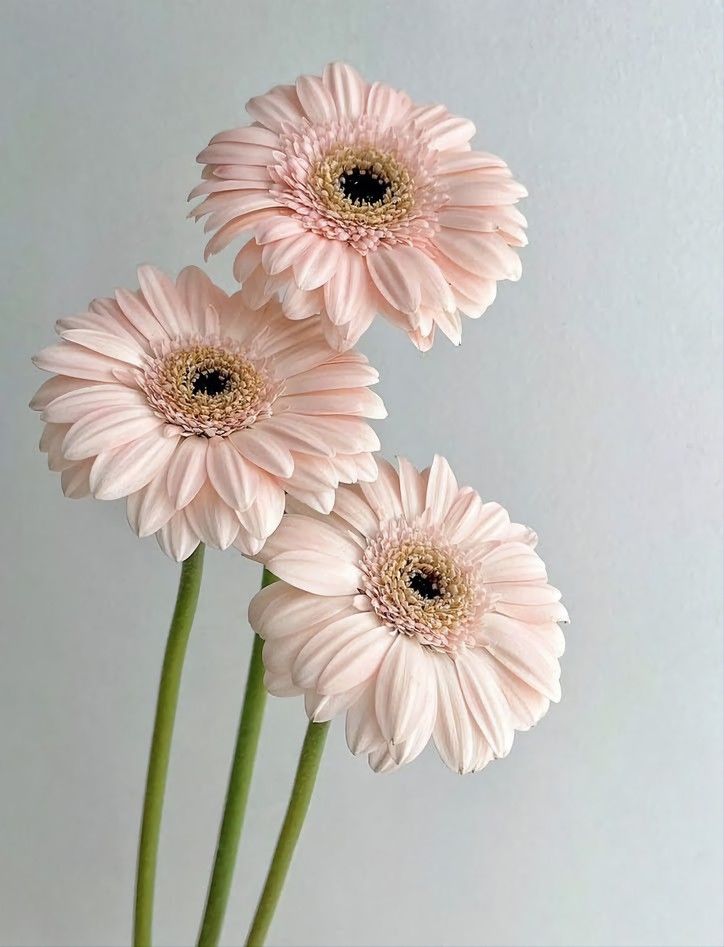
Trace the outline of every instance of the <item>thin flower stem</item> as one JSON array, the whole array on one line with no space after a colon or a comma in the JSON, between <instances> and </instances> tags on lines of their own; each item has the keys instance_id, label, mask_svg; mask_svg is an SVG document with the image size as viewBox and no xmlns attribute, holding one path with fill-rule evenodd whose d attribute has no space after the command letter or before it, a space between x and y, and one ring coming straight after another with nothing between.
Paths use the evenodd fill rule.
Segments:
<instances>
[{"instance_id":1,"label":"thin flower stem","mask_svg":"<svg viewBox=\"0 0 724 947\"><path fill-rule=\"evenodd\" d=\"M321 723L310 723L306 733L286 814L263 889L245 947L262 947L269 929L310 803L329 726L329 722Z\"/></svg>"},{"instance_id":2,"label":"thin flower stem","mask_svg":"<svg viewBox=\"0 0 724 947\"><path fill-rule=\"evenodd\" d=\"M153 901L161 820L172 737L182 671L187 644L197 605L203 569L204 545L200 544L191 556L183 562L175 607L171 623L161 672L152 740L149 758L138 854L133 947L150 947L152 940Z\"/></svg>"},{"instance_id":3,"label":"thin flower stem","mask_svg":"<svg viewBox=\"0 0 724 947\"><path fill-rule=\"evenodd\" d=\"M230 892L260 733L266 698L266 692L263 681L262 640L255 635L232 765L230 773L223 815L219 833L214 864L208 891L206 905L198 939L198 947L216 947L219 941ZM262 589L276 581L276 577L264 569L262 577Z\"/></svg>"}]
</instances>

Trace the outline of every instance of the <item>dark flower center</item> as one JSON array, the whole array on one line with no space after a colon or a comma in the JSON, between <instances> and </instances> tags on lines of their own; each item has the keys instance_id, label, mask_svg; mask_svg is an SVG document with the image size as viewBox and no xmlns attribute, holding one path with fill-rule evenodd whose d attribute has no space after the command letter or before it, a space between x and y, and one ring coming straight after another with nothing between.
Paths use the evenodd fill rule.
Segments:
<instances>
[{"instance_id":1,"label":"dark flower center","mask_svg":"<svg viewBox=\"0 0 724 947\"><path fill-rule=\"evenodd\" d=\"M198 373L192 382L192 390L194 395L206 395L214 397L222 394L228 391L230 387L230 378L227 372L216 369L210 369Z\"/></svg>"},{"instance_id":2,"label":"dark flower center","mask_svg":"<svg viewBox=\"0 0 724 947\"><path fill-rule=\"evenodd\" d=\"M353 203L372 205L382 202L391 190L389 180L371 170L367 170L355 167L340 176L338 181L340 189L346 198Z\"/></svg>"},{"instance_id":3,"label":"dark flower center","mask_svg":"<svg viewBox=\"0 0 724 947\"><path fill-rule=\"evenodd\" d=\"M439 577L432 573L428 573L419 571L415 571L410 576L408 582L410 588L421 597L430 600L438 598L442 593L439 587Z\"/></svg>"}]
</instances>

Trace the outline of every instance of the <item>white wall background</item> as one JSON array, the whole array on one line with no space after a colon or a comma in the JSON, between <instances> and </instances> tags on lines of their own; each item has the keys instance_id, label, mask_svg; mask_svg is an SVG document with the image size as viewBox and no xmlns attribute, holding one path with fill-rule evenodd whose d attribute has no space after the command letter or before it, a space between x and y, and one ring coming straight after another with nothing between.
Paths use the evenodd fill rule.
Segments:
<instances>
[{"instance_id":1,"label":"white wall background","mask_svg":"<svg viewBox=\"0 0 724 947\"><path fill-rule=\"evenodd\" d=\"M361 346L380 370L390 419L378 426L386 453L404 452L422 465L444 450L460 476L540 531L542 553L572 612L562 702L533 733L520 736L510 757L475 777L455 778L431 752L396 776L376 777L347 753L339 723L331 733L316 796L270 940L277 945L705 945L722 943L721 412L721 7L715 0L518 0L316 2L213 0L198 2L4 0L0 64L3 78L2 247L2 447L4 551L0 688L0 939L4 945L117 945L129 943L136 839L156 684L178 569L150 541L138 542L125 524L122 505L66 501L35 449L40 424L25 406L40 379L28 356L51 340L52 321L118 285L133 285L135 264L149 260L173 271L202 258L202 230L185 219L185 195L198 179L194 156L215 131L242 121L246 98L340 57L426 101L441 101L478 124L477 146L502 154L529 188L530 237L521 284L504 286L486 318L466 325L462 348L441 344L425 358L384 324L374 327ZM156 931L159 946L191 942L202 907L250 644L245 612L259 569L233 553L211 554L184 677L159 865ZM271 700L224 940L240 944L282 814L305 721L299 702ZM209 269L231 289L228 252Z\"/></svg>"}]
</instances>

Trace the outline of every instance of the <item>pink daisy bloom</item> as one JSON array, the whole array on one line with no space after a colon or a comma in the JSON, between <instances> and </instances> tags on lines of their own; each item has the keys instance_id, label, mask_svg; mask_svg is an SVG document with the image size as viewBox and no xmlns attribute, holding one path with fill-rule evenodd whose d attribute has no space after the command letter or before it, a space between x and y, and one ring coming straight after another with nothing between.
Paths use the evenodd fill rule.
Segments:
<instances>
[{"instance_id":1,"label":"pink daisy bloom","mask_svg":"<svg viewBox=\"0 0 724 947\"><path fill-rule=\"evenodd\" d=\"M278 86L246 104L254 124L218 133L197 159L205 165L202 182L189 197L205 197L192 214L197 218L207 217L206 230L214 232L207 246L207 257L246 233L252 236L235 258L234 272L248 305L257 309L278 293L286 317L297 320L321 312L327 337L338 350L354 345L378 312L405 331L422 351L431 348L436 326L457 345L461 341L461 313L477 319L495 299L497 280L520 278L522 264L513 248L526 245L525 218L514 206L526 193L500 157L470 149L475 127L469 120L452 115L443 106L417 105L404 93L378 82L368 83L349 65L335 63L325 67L322 77L303 76L293 85Z\"/></svg>"},{"instance_id":2,"label":"pink daisy bloom","mask_svg":"<svg viewBox=\"0 0 724 947\"><path fill-rule=\"evenodd\" d=\"M41 386L31 403L46 422L40 445L52 470L60 471L64 495L109 500L127 497L128 521L140 537L155 534L162 549L177 561L187 558L200 542L223 549L233 545L247 555L255 555L283 517L285 492L322 512L332 508L338 483L375 479L377 471L372 452L380 448L377 436L364 419L386 416L381 399L367 387L379 378L364 356L352 351L340 356L325 343L316 319L296 324L286 320L275 302L256 312L248 311L238 294L229 297L195 267L184 268L175 283L156 268L142 265L138 271L140 291L117 290L115 298L93 300L86 313L56 323L61 340L33 358L38 367L55 375Z\"/></svg>"},{"instance_id":3,"label":"pink daisy bloom","mask_svg":"<svg viewBox=\"0 0 724 947\"><path fill-rule=\"evenodd\" d=\"M325 518L292 501L285 516L259 557L281 580L255 595L248 611L252 627L265 641L263 653L267 688L277 696L304 694L308 717L320 723L346 711L347 743L354 754L365 753L376 772L391 770L414 759L432 738L444 763L461 774L482 769L491 759L508 754L516 730L528 730L560 696L558 659L565 648L558 622L569 620L558 591L548 584L544 564L534 550L538 538L529 528L513 523L499 503L484 502L471 487L460 488L446 460L438 456L429 469L421 473L401 458L398 471L381 460L377 482L339 488L333 512Z\"/></svg>"}]
</instances>

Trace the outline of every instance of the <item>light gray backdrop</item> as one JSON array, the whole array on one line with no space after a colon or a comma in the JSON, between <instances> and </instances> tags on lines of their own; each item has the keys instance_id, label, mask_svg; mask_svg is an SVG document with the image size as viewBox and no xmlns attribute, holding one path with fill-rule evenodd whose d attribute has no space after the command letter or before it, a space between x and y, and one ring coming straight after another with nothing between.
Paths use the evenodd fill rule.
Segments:
<instances>
[{"instance_id":1,"label":"light gray backdrop","mask_svg":"<svg viewBox=\"0 0 724 947\"><path fill-rule=\"evenodd\" d=\"M198 178L194 157L216 131L243 122L246 99L339 57L425 101L441 101L478 124L477 146L502 154L529 188L530 234L522 283L502 285L497 303L479 323L467 322L459 350L443 341L425 358L387 325L376 325L361 346L380 370L390 418L377 426L385 449L426 465L435 450L446 453L460 477L540 531L543 556L571 611L561 704L503 760L476 777L456 778L430 752L396 776L377 777L347 752L339 722L330 735L317 792L270 941L282 945L721 945L722 792L720 583L721 275L721 7L715 0L365 2L4 0L0 69L3 75L2 442L4 552L0 686L0 939L4 945L128 944L137 831L157 678L178 571L150 539L140 543L126 526L122 503L69 502L35 450L41 424L25 407L40 378L28 356L51 340L52 322L118 285L133 285L135 264L148 260L171 270L202 261L202 229L186 219L185 196ZM260 570L234 553L211 553L183 682L161 845L156 924L158 945L190 943L200 916L250 646L245 611ZM240 944L283 811L305 722L299 701L271 700L224 940ZM230 252L209 268L230 289Z\"/></svg>"}]
</instances>

